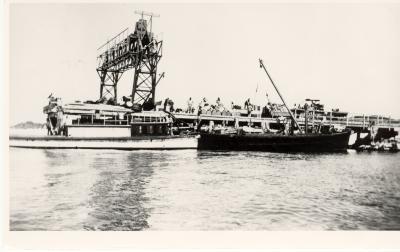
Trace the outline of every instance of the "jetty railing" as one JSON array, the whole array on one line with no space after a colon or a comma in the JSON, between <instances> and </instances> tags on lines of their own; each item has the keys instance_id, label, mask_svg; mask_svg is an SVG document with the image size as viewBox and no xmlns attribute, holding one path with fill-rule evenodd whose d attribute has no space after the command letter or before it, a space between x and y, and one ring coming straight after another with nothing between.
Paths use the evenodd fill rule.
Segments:
<instances>
[{"instance_id":1,"label":"jetty railing","mask_svg":"<svg viewBox=\"0 0 400 252\"><path fill-rule=\"evenodd\" d=\"M322 124L327 125L347 127L364 128L373 127L391 128L400 127L400 120L389 117L379 115L356 115L338 116L328 115L314 114L314 116L310 115L308 118L309 123ZM194 120L198 119L207 120L221 121L223 120L228 121L232 121L236 118L240 121L259 121L276 122L278 117L269 118L257 116L256 117L250 116L241 116L235 113L231 114L218 114L218 115L210 113L202 114L199 115L191 113L175 113L174 116L179 119L188 120ZM304 114L295 114L296 118L301 125L305 124Z\"/></svg>"}]
</instances>

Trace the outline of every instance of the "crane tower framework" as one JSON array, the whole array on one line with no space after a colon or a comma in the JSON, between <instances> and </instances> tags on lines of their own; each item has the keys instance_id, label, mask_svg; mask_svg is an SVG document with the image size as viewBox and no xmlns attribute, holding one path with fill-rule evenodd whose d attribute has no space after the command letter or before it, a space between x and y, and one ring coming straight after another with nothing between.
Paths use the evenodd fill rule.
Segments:
<instances>
[{"instance_id":1,"label":"crane tower framework","mask_svg":"<svg viewBox=\"0 0 400 252\"><path fill-rule=\"evenodd\" d=\"M134 74L131 97L132 104L138 104L142 106L146 103L154 105L156 86L163 76L162 74L157 81L157 67L162 55L162 40L157 40L151 31L152 19L155 14L150 14L140 11L141 17L136 23L134 33L129 33L127 28L99 48L104 51L98 56L99 62L97 72L100 78L100 101L116 104L118 96L117 89L118 82L125 71L134 69ZM145 20L144 16L148 16L149 20Z\"/></svg>"}]
</instances>

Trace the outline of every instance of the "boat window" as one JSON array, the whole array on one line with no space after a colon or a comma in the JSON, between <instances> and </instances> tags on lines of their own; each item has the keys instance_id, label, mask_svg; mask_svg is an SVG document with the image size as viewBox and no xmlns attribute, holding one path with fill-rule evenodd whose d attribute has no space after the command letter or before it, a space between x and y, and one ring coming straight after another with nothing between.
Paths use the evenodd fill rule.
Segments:
<instances>
[{"instance_id":1,"label":"boat window","mask_svg":"<svg viewBox=\"0 0 400 252\"><path fill-rule=\"evenodd\" d=\"M132 119L133 122L142 122L143 120L144 119L138 116L133 116Z\"/></svg>"}]
</instances>

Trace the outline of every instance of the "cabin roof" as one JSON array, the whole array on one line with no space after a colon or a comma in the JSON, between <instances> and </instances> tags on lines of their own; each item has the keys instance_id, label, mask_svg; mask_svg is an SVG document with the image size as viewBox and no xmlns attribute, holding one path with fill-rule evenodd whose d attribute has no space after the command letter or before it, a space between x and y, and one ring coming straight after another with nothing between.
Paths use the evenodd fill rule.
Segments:
<instances>
[{"instance_id":1,"label":"cabin roof","mask_svg":"<svg viewBox=\"0 0 400 252\"><path fill-rule=\"evenodd\" d=\"M162 111L141 111L143 112L138 112L131 114L134 116L138 116L142 117L146 116L151 117L164 117L168 116L168 114Z\"/></svg>"},{"instance_id":2,"label":"cabin roof","mask_svg":"<svg viewBox=\"0 0 400 252\"><path fill-rule=\"evenodd\" d=\"M107 111L116 111L131 112L131 109L126 108L121 106L116 105L98 104L80 103L68 103L62 106L65 108L82 109L93 109Z\"/></svg>"}]
</instances>

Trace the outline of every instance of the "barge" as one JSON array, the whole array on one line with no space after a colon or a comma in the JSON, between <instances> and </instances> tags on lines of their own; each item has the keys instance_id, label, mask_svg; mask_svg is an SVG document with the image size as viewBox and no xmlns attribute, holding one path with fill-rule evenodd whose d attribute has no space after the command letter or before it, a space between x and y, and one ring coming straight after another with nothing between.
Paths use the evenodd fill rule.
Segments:
<instances>
[{"instance_id":1,"label":"barge","mask_svg":"<svg viewBox=\"0 0 400 252\"><path fill-rule=\"evenodd\" d=\"M256 134L252 133L248 134L244 133L229 134L207 133L202 133L199 142L199 149L218 150L262 151L277 152L338 152L347 150L349 138L351 133L349 130L345 132L326 134L306 134L292 135L270 134Z\"/></svg>"},{"instance_id":2,"label":"barge","mask_svg":"<svg viewBox=\"0 0 400 252\"><path fill-rule=\"evenodd\" d=\"M210 130L201 134L199 141L199 149L218 150L234 150L257 151L288 152L324 152L347 151L349 140L351 134L351 130L344 130L341 132L336 132L332 131L322 132L320 125L314 125L315 110L312 110L313 114L313 124L311 128L311 132L309 132L310 128L308 124L308 105L306 104L304 108L304 112L305 120L304 127L300 126L296 118L288 107L277 87L270 76L264 65L260 58L260 67L264 69L269 79L283 103L291 120L290 123L284 122L280 123L282 129L273 133L268 126L257 129L248 128L247 132L243 129L230 129L223 128L219 130ZM316 107L315 100L310 100L313 106Z\"/></svg>"}]
</instances>

